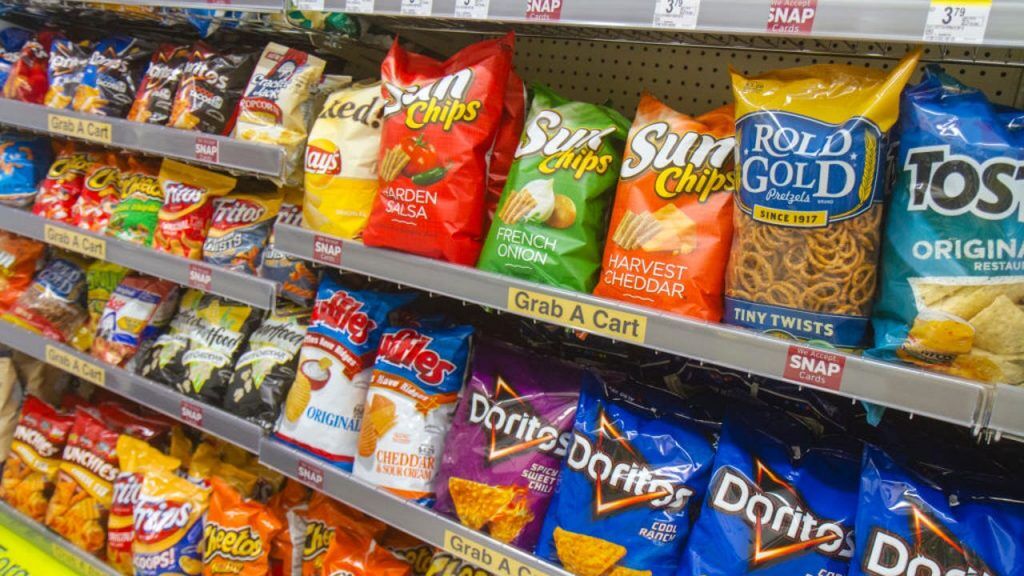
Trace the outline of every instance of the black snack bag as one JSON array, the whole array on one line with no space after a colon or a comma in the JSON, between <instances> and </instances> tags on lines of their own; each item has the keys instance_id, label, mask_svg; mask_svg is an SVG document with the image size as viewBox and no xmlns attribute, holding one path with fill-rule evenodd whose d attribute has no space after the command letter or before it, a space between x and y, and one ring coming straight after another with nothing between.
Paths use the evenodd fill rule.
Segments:
<instances>
[{"instance_id":1,"label":"black snack bag","mask_svg":"<svg viewBox=\"0 0 1024 576\"><path fill-rule=\"evenodd\" d=\"M72 107L77 111L112 117L124 118L133 103L142 71L148 60L151 52L151 48L133 37L117 36L97 42L86 66L80 82L76 89Z\"/></svg>"},{"instance_id":2,"label":"black snack bag","mask_svg":"<svg viewBox=\"0 0 1024 576\"><path fill-rule=\"evenodd\" d=\"M252 53L231 54L218 52L203 42L198 42L190 51L172 107L168 127L225 135L231 132L235 121L237 104L243 93L256 63L256 55Z\"/></svg>"},{"instance_id":3,"label":"black snack bag","mask_svg":"<svg viewBox=\"0 0 1024 576\"><path fill-rule=\"evenodd\" d=\"M92 51L91 45L87 42L76 42L64 37L55 37L51 43L48 70L49 87L44 98L44 104L49 107L59 109L65 109L70 108L78 86L83 76Z\"/></svg>"},{"instance_id":4,"label":"black snack bag","mask_svg":"<svg viewBox=\"0 0 1024 576\"><path fill-rule=\"evenodd\" d=\"M189 47L163 43L154 53L127 117L129 120L153 124L163 125L168 122L174 100L189 54Z\"/></svg>"},{"instance_id":5,"label":"black snack bag","mask_svg":"<svg viewBox=\"0 0 1024 576\"><path fill-rule=\"evenodd\" d=\"M299 352L309 324L311 312L310 308L291 305L281 305L251 336L244 351L235 365L233 376L225 394L223 407L230 412L255 422L270 431L276 421L282 404L296 375L296 368Z\"/></svg>"},{"instance_id":6,"label":"black snack bag","mask_svg":"<svg viewBox=\"0 0 1024 576\"><path fill-rule=\"evenodd\" d=\"M291 257L276 249L274 242L273 228L259 269L259 276L277 282L279 287L279 296L300 305L311 306L315 298L318 281L317 272L305 261ZM284 224L298 226L302 224L302 188L291 188L286 190L284 202L279 210L275 224Z\"/></svg>"}]
</instances>

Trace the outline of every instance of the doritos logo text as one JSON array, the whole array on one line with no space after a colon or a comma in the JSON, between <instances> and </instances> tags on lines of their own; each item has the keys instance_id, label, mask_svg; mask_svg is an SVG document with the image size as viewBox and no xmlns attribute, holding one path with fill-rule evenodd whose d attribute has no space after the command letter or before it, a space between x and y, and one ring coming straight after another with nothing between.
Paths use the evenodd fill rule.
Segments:
<instances>
[{"instance_id":1,"label":"doritos logo text","mask_svg":"<svg viewBox=\"0 0 1024 576\"><path fill-rule=\"evenodd\" d=\"M370 333L376 329L377 325L366 313L359 311L363 308L364 303L354 298L347 292L343 290L339 290L326 299L316 301L313 313L314 323L329 325L347 334L351 342L358 345L365 344Z\"/></svg>"},{"instance_id":2,"label":"doritos logo text","mask_svg":"<svg viewBox=\"0 0 1024 576\"><path fill-rule=\"evenodd\" d=\"M405 124L409 129L418 130L430 124L441 124L444 131L450 131L457 121L469 123L475 121L482 105L481 101L465 101L474 78L473 70L466 68L444 77L423 87L411 86L405 89L387 82L383 84L387 94L387 102L384 108L384 116L388 117L405 109Z\"/></svg>"},{"instance_id":3,"label":"doritos logo text","mask_svg":"<svg viewBox=\"0 0 1024 576\"><path fill-rule=\"evenodd\" d=\"M469 422L490 431L490 444L487 454L488 462L494 462L530 449L535 449L544 453L551 453L561 459L566 454L572 435L567 431L560 434L557 428L536 415L534 408L528 402L521 398L514 388L499 375L496 381L494 399L475 390L471 396Z\"/></svg>"},{"instance_id":4,"label":"doritos logo text","mask_svg":"<svg viewBox=\"0 0 1024 576\"><path fill-rule=\"evenodd\" d=\"M259 536L251 527L231 528L225 528L217 524L208 522L204 527L204 550L203 561L206 565L218 557L228 560L246 562L259 559L263 553L263 545Z\"/></svg>"},{"instance_id":5,"label":"doritos logo text","mask_svg":"<svg viewBox=\"0 0 1024 576\"><path fill-rule=\"evenodd\" d=\"M655 192L661 198L672 199L684 194L697 195L700 202L705 202L712 193L724 189L735 189L735 171L731 168L736 139L731 136L719 139L712 135L689 132L681 135L674 132L667 122L657 122L639 129L630 142L630 153L624 158L620 175L622 179L632 178L652 169L659 173L655 183Z\"/></svg>"},{"instance_id":6,"label":"doritos logo text","mask_svg":"<svg viewBox=\"0 0 1024 576\"><path fill-rule=\"evenodd\" d=\"M387 333L382 336L378 357L380 361L396 366L412 369L421 381L429 385L438 385L457 368L452 362L443 359L436 351L429 349L429 345L434 339L408 327L393 333Z\"/></svg>"},{"instance_id":7,"label":"doritos logo text","mask_svg":"<svg viewBox=\"0 0 1024 576\"><path fill-rule=\"evenodd\" d=\"M600 130L583 128L573 131L561 126L562 116L554 110L543 110L532 116L523 133L523 140L515 151L515 159L537 153L545 157L538 169L544 174L552 174L559 170L566 170L572 172L575 179L579 179L588 172L604 174L615 161L613 154L599 154L605 138L616 133L617 128L613 126Z\"/></svg>"}]
</instances>

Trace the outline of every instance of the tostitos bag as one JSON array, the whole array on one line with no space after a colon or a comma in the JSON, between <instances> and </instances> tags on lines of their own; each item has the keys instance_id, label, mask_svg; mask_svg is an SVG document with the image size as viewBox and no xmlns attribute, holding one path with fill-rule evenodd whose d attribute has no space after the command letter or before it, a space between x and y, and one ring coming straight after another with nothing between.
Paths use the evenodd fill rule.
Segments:
<instances>
[{"instance_id":1,"label":"tostitos bag","mask_svg":"<svg viewBox=\"0 0 1024 576\"><path fill-rule=\"evenodd\" d=\"M900 118L901 136L897 173L883 246L882 287L874 318L875 348L868 354L888 359L896 358L940 372L985 381L1024 384L1024 198L1019 176L1024 165L1024 131L1019 130L1024 111L993 106L981 91L964 85L937 69L928 69L921 83L904 91Z\"/></svg>"},{"instance_id":2,"label":"tostitos bag","mask_svg":"<svg viewBox=\"0 0 1024 576\"><path fill-rule=\"evenodd\" d=\"M643 94L628 138L604 252L603 268L595 294L711 321L720 321L722 316L723 278L732 234L733 194L737 184L733 163L735 144L733 110L729 104L695 118L676 112L649 94Z\"/></svg>"},{"instance_id":3,"label":"tostitos bag","mask_svg":"<svg viewBox=\"0 0 1024 576\"><path fill-rule=\"evenodd\" d=\"M887 133L898 117L898 95L916 68L920 53L914 51L889 71L838 65L816 65L774 72L748 78L734 71L732 77L735 98L739 188L736 195L735 232L726 278L725 322L787 338L806 340L832 347L855 349L866 345L868 321L875 289L880 241Z\"/></svg>"}]
</instances>

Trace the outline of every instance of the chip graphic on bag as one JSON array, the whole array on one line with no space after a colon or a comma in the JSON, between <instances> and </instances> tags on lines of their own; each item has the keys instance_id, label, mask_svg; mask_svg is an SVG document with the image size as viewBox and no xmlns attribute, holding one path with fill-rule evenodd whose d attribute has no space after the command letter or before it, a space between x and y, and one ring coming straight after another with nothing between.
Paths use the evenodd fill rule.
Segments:
<instances>
[{"instance_id":1,"label":"chip graphic on bag","mask_svg":"<svg viewBox=\"0 0 1024 576\"><path fill-rule=\"evenodd\" d=\"M114 208L120 199L120 181L121 159L116 152L104 152L99 160L91 165L86 171L80 193L71 208L70 223L87 230L100 233L105 233Z\"/></svg>"},{"instance_id":2,"label":"chip graphic on bag","mask_svg":"<svg viewBox=\"0 0 1024 576\"><path fill-rule=\"evenodd\" d=\"M301 514L305 523L305 535L301 550L295 550L300 555L301 574L296 576L322 576L328 551L337 533L349 534L364 540L374 541L382 536L388 528L386 524L370 518L342 503L332 499L321 492L314 492L306 511Z\"/></svg>"},{"instance_id":3,"label":"chip graphic on bag","mask_svg":"<svg viewBox=\"0 0 1024 576\"><path fill-rule=\"evenodd\" d=\"M18 207L23 207L32 204L42 179L46 176L52 161L52 152L49 140L43 137L10 133L0 134L0 203Z\"/></svg>"},{"instance_id":4,"label":"chip graphic on bag","mask_svg":"<svg viewBox=\"0 0 1024 576\"><path fill-rule=\"evenodd\" d=\"M488 531L495 539L529 550L536 544L544 517L558 481L562 461L572 441L572 431L583 373L572 365L548 357L538 362L537 353L494 341L477 339L470 375L445 443L458 449L444 451L436 483L437 499L435 510L455 517L472 529Z\"/></svg>"},{"instance_id":5,"label":"chip graphic on bag","mask_svg":"<svg viewBox=\"0 0 1024 576\"><path fill-rule=\"evenodd\" d=\"M373 371L373 364L383 332L389 325L388 317L391 312L415 299L417 295L409 293L394 294L367 290L349 290L332 276L326 276L321 283L299 359L296 377L289 391L276 431L277 437L349 471L357 451L358 438L363 417L367 391Z\"/></svg>"},{"instance_id":6,"label":"chip graphic on bag","mask_svg":"<svg viewBox=\"0 0 1024 576\"><path fill-rule=\"evenodd\" d=\"M43 103L50 108L65 109L70 108L77 88L81 81L92 52L92 46L88 41L76 42L63 37L55 37L51 43L48 64L48 75L49 85Z\"/></svg>"},{"instance_id":7,"label":"chip graphic on bag","mask_svg":"<svg viewBox=\"0 0 1024 576\"><path fill-rule=\"evenodd\" d=\"M659 390L645 389L642 405L588 372L584 379L573 430L573 439L562 466L558 484L544 520L537 555L560 563L578 575L602 575L611 570L648 571L649 576L675 576L681 551L710 476L716 438L714 430L675 409L678 400ZM631 471L627 474L614 474L611 470Z\"/></svg>"},{"instance_id":8,"label":"chip graphic on bag","mask_svg":"<svg viewBox=\"0 0 1024 576\"><path fill-rule=\"evenodd\" d=\"M245 194L237 193L213 199L213 212L207 234L203 246L203 261L231 270L255 275L262 259L263 252L283 199L283 191L279 190L268 194Z\"/></svg>"},{"instance_id":9,"label":"chip graphic on bag","mask_svg":"<svg viewBox=\"0 0 1024 576\"><path fill-rule=\"evenodd\" d=\"M203 246L214 209L212 198L228 195L237 183L232 177L181 163L166 158L160 167L159 182L163 195L163 204L158 214L158 220L153 239L153 247L161 251L196 260L201 259Z\"/></svg>"},{"instance_id":10,"label":"chip graphic on bag","mask_svg":"<svg viewBox=\"0 0 1024 576\"><path fill-rule=\"evenodd\" d=\"M152 124L165 125L169 119L176 92L188 58L189 52L188 47L162 43L154 53L127 116L128 120Z\"/></svg>"},{"instance_id":11,"label":"chip graphic on bag","mask_svg":"<svg viewBox=\"0 0 1024 576\"><path fill-rule=\"evenodd\" d=\"M139 40L124 36L115 36L97 42L75 91L72 107L77 111L106 116L121 118L125 117L131 106L136 94L139 79L148 60L151 50Z\"/></svg>"},{"instance_id":12,"label":"chip graphic on bag","mask_svg":"<svg viewBox=\"0 0 1024 576\"><path fill-rule=\"evenodd\" d=\"M14 432L9 455L5 461L0 486L0 499L39 523L44 520L65 444L75 420L73 416L63 414L35 396L27 395L23 404L20 418Z\"/></svg>"},{"instance_id":13,"label":"chip graphic on bag","mask_svg":"<svg viewBox=\"0 0 1024 576\"><path fill-rule=\"evenodd\" d=\"M4 231L0 231L0 313L6 312L21 296L31 283L45 253L46 248L45 244Z\"/></svg>"},{"instance_id":14,"label":"chip graphic on bag","mask_svg":"<svg viewBox=\"0 0 1024 576\"><path fill-rule=\"evenodd\" d=\"M184 67L167 123L170 127L216 134L229 134L234 125L237 104L255 63L254 54L234 54L220 53L203 42L198 42L190 49L187 63Z\"/></svg>"},{"instance_id":15,"label":"chip graphic on bag","mask_svg":"<svg viewBox=\"0 0 1024 576\"><path fill-rule=\"evenodd\" d=\"M32 210L35 214L51 220L72 223L72 208L84 188L86 173L93 164L101 159L101 155L81 145L68 142L56 144L57 155L39 187Z\"/></svg>"},{"instance_id":16,"label":"chip graphic on bag","mask_svg":"<svg viewBox=\"0 0 1024 576\"><path fill-rule=\"evenodd\" d=\"M202 571L202 540L204 529L204 518L208 507L210 490L195 484L172 473L160 470L151 470L146 472L134 513L134 524L135 538L132 549L136 576L199 576Z\"/></svg>"}]
</instances>

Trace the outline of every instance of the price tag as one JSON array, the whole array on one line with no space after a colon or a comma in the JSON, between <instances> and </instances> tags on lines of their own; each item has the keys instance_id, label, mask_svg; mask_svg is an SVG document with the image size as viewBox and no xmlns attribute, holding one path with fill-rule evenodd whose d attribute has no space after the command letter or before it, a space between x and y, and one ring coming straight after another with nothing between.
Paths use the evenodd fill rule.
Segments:
<instances>
[{"instance_id":1,"label":"price tag","mask_svg":"<svg viewBox=\"0 0 1024 576\"><path fill-rule=\"evenodd\" d=\"M373 13L374 9L374 0L347 0L346 5L346 12L355 13Z\"/></svg>"},{"instance_id":2,"label":"price tag","mask_svg":"<svg viewBox=\"0 0 1024 576\"><path fill-rule=\"evenodd\" d=\"M992 2L988 0L932 0L925 26L923 39L928 42L978 44L983 43Z\"/></svg>"},{"instance_id":3,"label":"price tag","mask_svg":"<svg viewBox=\"0 0 1024 576\"><path fill-rule=\"evenodd\" d=\"M325 0L292 0L293 4L297 10L314 11L325 11Z\"/></svg>"},{"instance_id":4,"label":"price tag","mask_svg":"<svg viewBox=\"0 0 1024 576\"><path fill-rule=\"evenodd\" d=\"M305 460L301 459L297 461L296 476L299 480L316 489L322 490L324 483L324 473L322 468Z\"/></svg>"},{"instance_id":5,"label":"price tag","mask_svg":"<svg viewBox=\"0 0 1024 576\"><path fill-rule=\"evenodd\" d=\"M56 346L47 344L45 350L45 362L77 377L101 387L105 387L105 369L101 366L85 360Z\"/></svg>"},{"instance_id":6,"label":"price tag","mask_svg":"<svg viewBox=\"0 0 1024 576\"><path fill-rule=\"evenodd\" d=\"M401 0L400 12L404 15L423 16L430 16L432 9L432 0Z\"/></svg>"},{"instance_id":7,"label":"price tag","mask_svg":"<svg viewBox=\"0 0 1024 576\"><path fill-rule=\"evenodd\" d=\"M205 136L197 136L195 140L194 155L196 160L213 163L219 162L219 140ZM323 4L322 0L320 3L322 8Z\"/></svg>"},{"instance_id":8,"label":"price tag","mask_svg":"<svg viewBox=\"0 0 1024 576\"><path fill-rule=\"evenodd\" d=\"M523 576L548 576L547 573L524 564L472 538L445 529L442 549L451 555L485 569L496 575Z\"/></svg>"},{"instance_id":9,"label":"price tag","mask_svg":"<svg viewBox=\"0 0 1024 576\"><path fill-rule=\"evenodd\" d=\"M486 19L489 14L489 0L456 0L454 16L457 18L478 19Z\"/></svg>"},{"instance_id":10,"label":"price tag","mask_svg":"<svg viewBox=\"0 0 1024 576\"><path fill-rule=\"evenodd\" d=\"M205 292L209 292L212 284L212 276L213 272L211 268L207 266L199 264L189 264L188 275L188 286L201 290Z\"/></svg>"},{"instance_id":11,"label":"price tag","mask_svg":"<svg viewBox=\"0 0 1024 576\"><path fill-rule=\"evenodd\" d=\"M44 241L49 244L93 258L102 260L106 258L106 240L95 238L86 234L66 229L55 225L44 224Z\"/></svg>"},{"instance_id":12,"label":"price tag","mask_svg":"<svg viewBox=\"0 0 1024 576\"><path fill-rule=\"evenodd\" d=\"M314 235L313 242L313 259L315 262L332 266L340 266L342 259L343 242L339 239L331 237L318 235Z\"/></svg>"},{"instance_id":13,"label":"price tag","mask_svg":"<svg viewBox=\"0 0 1024 576\"><path fill-rule=\"evenodd\" d=\"M647 317L610 308L575 301L565 298L509 287L507 305L509 311L540 320L564 325L616 339L637 343L643 343L645 339Z\"/></svg>"},{"instance_id":14,"label":"price tag","mask_svg":"<svg viewBox=\"0 0 1024 576\"><path fill-rule=\"evenodd\" d=\"M180 404L179 414L182 421L196 427L202 427L204 414L202 405L183 400Z\"/></svg>"},{"instance_id":15,"label":"price tag","mask_svg":"<svg viewBox=\"0 0 1024 576\"><path fill-rule=\"evenodd\" d=\"M791 345L788 350L783 376L787 379L817 387L836 391L840 390L845 364L845 356L818 349L795 345Z\"/></svg>"},{"instance_id":16,"label":"price tag","mask_svg":"<svg viewBox=\"0 0 1024 576\"><path fill-rule=\"evenodd\" d=\"M61 115L50 113L48 117L48 130L53 133L108 144L112 142L112 125L107 122Z\"/></svg>"},{"instance_id":17,"label":"price tag","mask_svg":"<svg viewBox=\"0 0 1024 576\"><path fill-rule=\"evenodd\" d=\"M696 29L698 17L700 5L700 0L657 0L654 14L653 25L660 28L685 29Z\"/></svg>"},{"instance_id":18,"label":"price tag","mask_svg":"<svg viewBox=\"0 0 1024 576\"><path fill-rule=\"evenodd\" d=\"M563 0L527 0L526 18L532 20L559 20L560 18Z\"/></svg>"},{"instance_id":19,"label":"price tag","mask_svg":"<svg viewBox=\"0 0 1024 576\"><path fill-rule=\"evenodd\" d=\"M771 33L794 34L808 34L812 32L814 20L816 15L817 0L771 0L766 31Z\"/></svg>"}]
</instances>

